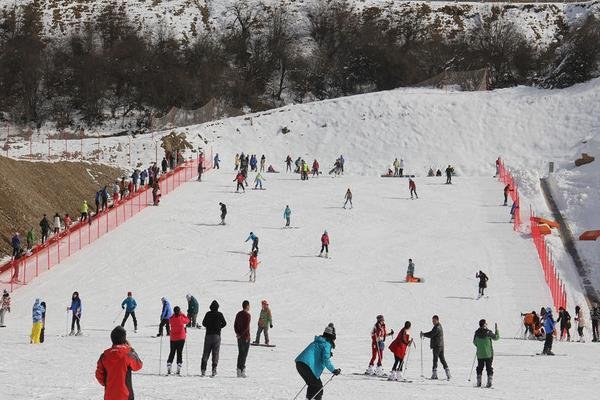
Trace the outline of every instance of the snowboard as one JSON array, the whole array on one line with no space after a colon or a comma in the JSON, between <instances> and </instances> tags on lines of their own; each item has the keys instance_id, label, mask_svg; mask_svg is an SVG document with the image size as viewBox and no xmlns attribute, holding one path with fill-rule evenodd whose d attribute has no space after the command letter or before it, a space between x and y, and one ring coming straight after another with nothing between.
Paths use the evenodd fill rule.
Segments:
<instances>
[{"instance_id":1,"label":"snowboard","mask_svg":"<svg viewBox=\"0 0 600 400\"><path fill-rule=\"evenodd\" d=\"M272 348L276 347L276 345L270 344L253 343L251 343L252 346L263 347L267 347Z\"/></svg>"}]
</instances>

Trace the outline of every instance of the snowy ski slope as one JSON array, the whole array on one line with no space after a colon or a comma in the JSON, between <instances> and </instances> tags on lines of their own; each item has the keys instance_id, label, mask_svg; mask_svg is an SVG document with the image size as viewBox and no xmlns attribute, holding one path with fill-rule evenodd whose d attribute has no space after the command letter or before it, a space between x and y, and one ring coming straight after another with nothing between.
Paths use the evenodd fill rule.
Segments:
<instances>
[{"instance_id":1,"label":"snowy ski slope","mask_svg":"<svg viewBox=\"0 0 600 400\"><path fill-rule=\"evenodd\" d=\"M593 377L600 372L595 344L555 343L554 352L567 355L549 358L531 356L540 351L542 343L510 339L520 331L520 313L551 304L531 240L512 231L508 221L508 208L500 206L502 185L490 177L457 178L452 186L443 184L442 178L417 178L420 200L410 200L406 180L351 176L334 179L324 176L303 183L293 174L266 174L265 190L234 194L230 163L223 169L207 174L203 183L191 182L164 198L160 206L148 209L13 295L13 310L0 334L0 386L5 399L99 399L103 391L92 376L99 353L110 345L109 333L126 292L131 289L138 303L139 332L128 337L146 364L133 378L137 399L291 399L302 385L292 360L330 321L335 323L338 336L334 364L344 372L325 389L325 399L392 399L403 398L437 399L514 398L591 397ZM216 298L230 325L224 329L218 378L158 377L160 339L149 337L157 332L161 295L184 308L186 292L197 296L202 314ZM411 384L391 383L351 375L364 370L370 357L369 331L379 313L385 314L388 327L398 331L406 319L412 321L417 344L419 330L429 330L431 314L439 314L445 330L446 356L455 379L450 382L421 380L418 347L409 360L407 376L415 381ZM270 333L276 349L250 348L246 380L234 378L237 352L232 321L243 299L251 300L254 331L260 300L269 299L275 319ZM480 317L498 323L503 339L496 344L494 391L481 392L466 380L473 357L472 336ZM36 346L28 345L31 305L37 296L48 302L46 343ZM67 328L65 308L73 290L79 290L83 303L83 337L63 337ZM260 237L260 265L256 284L246 282L248 244L243 242L251 230ZM204 331L190 331L185 371L198 376ZM474 300L477 292L475 273L480 268L490 276L488 298ZM427 278L424 284L402 284L409 256L416 262L416 275ZM321 231L327 229L331 238L331 259L317 258ZM219 200L228 204L227 226L218 226ZM292 229L283 229L282 212L287 203L292 209ZM341 209L347 187L354 191L354 210ZM431 352L424 348L425 375L430 373ZM389 369L393 360L387 349L383 365ZM162 357L165 361L167 344L165 340Z\"/></svg>"}]
</instances>

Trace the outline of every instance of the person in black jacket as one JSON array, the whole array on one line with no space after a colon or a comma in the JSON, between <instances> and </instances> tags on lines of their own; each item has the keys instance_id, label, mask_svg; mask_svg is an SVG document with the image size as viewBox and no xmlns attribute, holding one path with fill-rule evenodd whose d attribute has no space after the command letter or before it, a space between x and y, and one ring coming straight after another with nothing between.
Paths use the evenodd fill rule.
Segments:
<instances>
[{"instance_id":1,"label":"person in black jacket","mask_svg":"<svg viewBox=\"0 0 600 400\"><path fill-rule=\"evenodd\" d=\"M420 334L421 338L426 337L430 339L430 348L432 349L433 357L433 363L431 380L435 380L438 379L437 372L437 364L439 359L445 371L447 379L450 380L451 378L450 372L444 356L444 348L443 329L439 321L439 317L435 314L432 318L433 327L431 331L425 333L421 331Z\"/></svg>"},{"instance_id":2,"label":"person in black jacket","mask_svg":"<svg viewBox=\"0 0 600 400\"><path fill-rule=\"evenodd\" d=\"M41 229L41 243L44 244L48 238L49 229L50 225L48 220L46 214L44 214L42 219L39 224L39 225Z\"/></svg>"},{"instance_id":3,"label":"person in black jacket","mask_svg":"<svg viewBox=\"0 0 600 400\"><path fill-rule=\"evenodd\" d=\"M221 220L221 225L225 225L225 218L227 214L227 209L225 204L221 202L219 203L220 207L221 215L220 214Z\"/></svg>"},{"instance_id":4,"label":"person in black jacket","mask_svg":"<svg viewBox=\"0 0 600 400\"><path fill-rule=\"evenodd\" d=\"M217 367L219 359L219 353L221 341L221 331L226 325L225 319L222 313L218 311L219 303L214 299L210 306L210 311L206 313L202 322L202 326L206 327L206 332L203 352L201 364L201 375L205 376L206 369L209 356L212 354L212 377L216 376L217 372Z\"/></svg>"},{"instance_id":5,"label":"person in black jacket","mask_svg":"<svg viewBox=\"0 0 600 400\"><path fill-rule=\"evenodd\" d=\"M486 287L487 287L487 282L489 279L485 273L480 270L477 274L476 272L476 278L480 279L479 280L479 286L478 299L484 296L484 292Z\"/></svg>"},{"instance_id":6,"label":"person in black jacket","mask_svg":"<svg viewBox=\"0 0 600 400\"><path fill-rule=\"evenodd\" d=\"M557 323L560 322L560 341L564 340L565 335L567 337L567 341L571 341L570 333L571 323L571 317L568 311L561 307L559 309L558 317L556 321Z\"/></svg>"}]
</instances>

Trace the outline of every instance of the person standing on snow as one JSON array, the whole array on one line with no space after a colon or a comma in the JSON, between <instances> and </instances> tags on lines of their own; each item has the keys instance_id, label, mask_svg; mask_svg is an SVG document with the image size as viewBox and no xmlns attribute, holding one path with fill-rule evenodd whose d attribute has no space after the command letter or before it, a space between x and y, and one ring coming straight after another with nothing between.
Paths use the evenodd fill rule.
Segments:
<instances>
[{"instance_id":1,"label":"person standing on snow","mask_svg":"<svg viewBox=\"0 0 600 400\"><path fill-rule=\"evenodd\" d=\"M202 161L201 160L198 164L197 168L198 176L197 181L201 181L201 177L204 170L204 166Z\"/></svg>"},{"instance_id":2,"label":"person standing on snow","mask_svg":"<svg viewBox=\"0 0 600 400\"><path fill-rule=\"evenodd\" d=\"M556 321L558 324L560 321L560 340L562 341L566 337L569 342L571 341L570 333L571 323L571 317L567 310L566 310L561 306L559 309L558 317Z\"/></svg>"},{"instance_id":3,"label":"person standing on snow","mask_svg":"<svg viewBox=\"0 0 600 400\"><path fill-rule=\"evenodd\" d=\"M21 243L20 239L19 232L15 232L11 239L12 253L12 255L13 259L17 259L21 252Z\"/></svg>"},{"instance_id":4,"label":"person standing on snow","mask_svg":"<svg viewBox=\"0 0 600 400\"><path fill-rule=\"evenodd\" d=\"M245 181L245 177L242 171L239 171L233 181L237 183L236 189L236 193L238 193L240 188L241 188L243 192L245 192L244 181Z\"/></svg>"},{"instance_id":5,"label":"person standing on snow","mask_svg":"<svg viewBox=\"0 0 600 400\"><path fill-rule=\"evenodd\" d=\"M352 199L352 193L350 189L351 188L348 188L345 194L345 201L343 207L345 209L348 202L350 203L350 208L353 208Z\"/></svg>"},{"instance_id":6,"label":"person standing on snow","mask_svg":"<svg viewBox=\"0 0 600 400\"><path fill-rule=\"evenodd\" d=\"M134 325L134 332L137 333L137 321L135 311L137 304L135 300L132 296L132 292L129 291L126 298L122 301L121 306L125 311L124 317L121 323L121 325L123 328L129 316L131 315Z\"/></svg>"},{"instance_id":7,"label":"person standing on snow","mask_svg":"<svg viewBox=\"0 0 600 400\"><path fill-rule=\"evenodd\" d=\"M592 342L598 342L600 339L599 331L600 319L600 306L596 303L594 303L592 308L590 311L590 316L592 323L592 329L593 337Z\"/></svg>"},{"instance_id":8,"label":"person standing on snow","mask_svg":"<svg viewBox=\"0 0 600 400\"><path fill-rule=\"evenodd\" d=\"M394 176L400 176L399 170L400 164L398 159L396 157L393 163L394 170L393 175Z\"/></svg>"},{"instance_id":9,"label":"person standing on snow","mask_svg":"<svg viewBox=\"0 0 600 400\"><path fill-rule=\"evenodd\" d=\"M266 158L264 154L261 156L260 163L260 172L265 172L265 168Z\"/></svg>"},{"instance_id":10,"label":"person standing on snow","mask_svg":"<svg viewBox=\"0 0 600 400\"><path fill-rule=\"evenodd\" d=\"M217 152L213 160L213 168L216 169L220 169L220 162L219 155Z\"/></svg>"},{"instance_id":11,"label":"person standing on snow","mask_svg":"<svg viewBox=\"0 0 600 400\"><path fill-rule=\"evenodd\" d=\"M49 232L50 224L47 218L46 214L44 214L42 219L39 224L39 225L41 229L41 243L43 244L47 241Z\"/></svg>"},{"instance_id":12,"label":"person standing on snow","mask_svg":"<svg viewBox=\"0 0 600 400\"><path fill-rule=\"evenodd\" d=\"M199 306L198 302L195 297L190 294L186 294L186 299L188 303L187 312L187 316L190 321L187 325L189 327L196 327L197 325L197 315L199 311Z\"/></svg>"},{"instance_id":13,"label":"person standing on snow","mask_svg":"<svg viewBox=\"0 0 600 400\"><path fill-rule=\"evenodd\" d=\"M325 367L336 376L341 373L341 369L336 369L331 361L332 351L335 347L336 333L335 328L333 323L329 323L321 336L315 336L314 341L305 348L295 359L296 369L306 384L307 388L306 397L308 399L321 400L323 395L323 385L320 377Z\"/></svg>"},{"instance_id":14,"label":"person standing on snow","mask_svg":"<svg viewBox=\"0 0 600 400\"><path fill-rule=\"evenodd\" d=\"M30 252L31 252L32 249L36 239L35 236L34 229L32 226L28 231L26 236L27 246L27 251Z\"/></svg>"},{"instance_id":15,"label":"person standing on snow","mask_svg":"<svg viewBox=\"0 0 600 400\"><path fill-rule=\"evenodd\" d=\"M389 380L402 380L403 362L407 354L408 347L413 343L410 333L411 321L406 321L403 328L401 330L394 341L390 344L389 349L393 352L395 360L392 369L392 371L388 379Z\"/></svg>"},{"instance_id":16,"label":"person standing on snow","mask_svg":"<svg viewBox=\"0 0 600 400\"><path fill-rule=\"evenodd\" d=\"M70 307L67 307L67 312L70 311L72 312L71 330L68 336L72 336L74 335L78 336L82 335L80 321L82 314L82 304L81 300L77 291L72 293L72 298ZM77 326L77 334L74 330L76 324Z\"/></svg>"},{"instance_id":17,"label":"person standing on snow","mask_svg":"<svg viewBox=\"0 0 600 400\"><path fill-rule=\"evenodd\" d=\"M495 331L493 332L487 328L487 324L485 319L481 319L479 322L479 327L475 332L473 340L473 343L476 347L476 356L477 360L476 375L476 386L481 388L482 382L482 373L485 365L487 376L487 381L486 388L492 388L493 372L493 346L492 341L497 341L500 337L497 324L495 324Z\"/></svg>"},{"instance_id":18,"label":"person standing on snow","mask_svg":"<svg viewBox=\"0 0 600 400\"><path fill-rule=\"evenodd\" d=\"M489 279L485 273L480 270L480 271L476 273L476 278L479 279L478 290L478 299L484 296L484 292L486 287L487 287L487 282Z\"/></svg>"},{"instance_id":19,"label":"person standing on snow","mask_svg":"<svg viewBox=\"0 0 600 400\"><path fill-rule=\"evenodd\" d=\"M175 353L177 356L177 367L176 374L180 375L183 359L183 355L182 355L186 337L186 326L190 321L186 316L182 314L179 306L174 306L173 314L169 319L169 324L171 329L170 342L170 351L167 360L167 375L171 374L172 363L175 357Z\"/></svg>"},{"instance_id":20,"label":"person standing on snow","mask_svg":"<svg viewBox=\"0 0 600 400\"><path fill-rule=\"evenodd\" d=\"M273 328L272 315L271 311L268 304L267 300L261 300L261 309L258 321L258 327L255 340L252 344L258 345L260 342L261 333L265 332L264 333L265 341L265 345L269 345L269 336L268 332L270 328Z\"/></svg>"},{"instance_id":21,"label":"person standing on snow","mask_svg":"<svg viewBox=\"0 0 600 400\"><path fill-rule=\"evenodd\" d=\"M261 191L263 189L262 182L264 180L266 180L259 171L256 176L254 180L255 182L255 188L253 189L257 189L260 186Z\"/></svg>"},{"instance_id":22,"label":"person standing on snow","mask_svg":"<svg viewBox=\"0 0 600 400\"><path fill-rule=\"evenodd\" d=\"M250 271L249 278L249 282L255 282L256 280L256 271L260 262L259 260L258 262L258 250L253 250L249 258L249 265Z\"/></svg>"},{"instance_id":23,"label":"person standing on snow","mask_svg":"<svg viewBox=\"0 0 600 400\"><path fill-rule=\"evenodd\" d=\"M504 196L504 201L503 206L507 206L507 204L509 192L513 191L512 190L510 187L510 184L507 184L504 188L503 192Z\"/></svg>"},{"instance_id":24,"label":"person standing on snow","mask_svg":"<svg viewBox=\"0 0 600 400\"><path fill-rule=\"evenodd\" d=\"M314 159L312 166L312 176L314 177L319 175L319 169L320 167L318 162L317 159Z\"/></svg>"},{"instance_id":25,"label":"person standing on snow","mask_svg":"<svg viewBox=\"0 0 600 400\"><path fill-rule=\"evenodd\" d=\"M242 310L236 314L234 325L234 330L236 335L238 347L237 370L237 377L246 378L246 361L250 345L250 330L251 314L249 313L250 305L249 300L244 300L242 303Z\"/></svg>"},{"instance_id":26,"label":"person standing on snow","mask_svg":"<svg viewBox=\"0 0 600 400\"><path fill-rule=\"evenodd\" d=\"M452 184L452 176L454 172L454 170L452 166L450 165L449 164L445 171L446 175L446 184Z\"/></svg>"},{"instance_id":27,"label":"person standing on snow","mask_svg":"<svg viewBox=\"0 0 600 400\"><path fill-rule=\"evenodd\" d=\"M372 375L382 376L384 373L382 365L383 353L385 346L385 340L388 335L393 335L394 331L387 332L385 321L383 315L378 315L376 318L376 322L371 332L371 337L372 341L371 346L372 352L372 356L365 374ZM377 359L377 368L374 368L375 359Z\"/></svg>"},{"instance_id":28,"label":"person standing on snow","mask_svg":"<svg viewBox=\"0 0 600 400\"><path fill-rule=\"evenodd\" d=\"M285 226L288 227L290 226L291 210L288 204L286 207L284 211L283 216L286 221L286 222Z\"/></svg>"},{"instance_id":29,"label":"person standing on snow","mask_svg":"<svg viewBox=\"0 0 600 400\"><path fill-rule=\"evenodd\" d=\"M129 344L126 338L126 330L122 327L117 325L110 334L112 346L104 351L98 359L95 376L99 384L105 388L104 400L134 400L131 372L140 370L143 364L137 353Z\"/></svg>"},{"instance_id":30,"label":"person standing on snow","mask_svg":"<svg viewBox=\"0 0 600 400\"><path fill-rule=\"evenodd\" d=\"M6 289L4 289L3 292L2 298L0 302L0 327L6 327L5 322L5 315L11 311L11 300L10 295Z\"/></svg>"},{"instance_id":31,"label":"person standing on snow","mask_svg":"<svg viewBox=\"0 0 600 400\"><path fill-rule=\"evenodd\" d=\"M545 312L543 319L543 324L546 337L545 338L544 346L543 350L541 354L545 355L549 355L553 356L555 354L552 352L553 336L555 328L555 322L553 318L552 311L551 307L546 307Z\"/></svg>"},{"instance_id":32,"label":"person standing on snow","mask_svg":"<svg viewBox=\"0 0 600 400\"><path fill-rule=\"evenodd\" d=\"M159 331L156 337L160 337L163 336L163 327L167 328L166 329L166 335L170 337L170 329L169 320L173 315L173 311L170 303L166 297L161 297L162 308L160 318Z\"/></svg>"},{"instance_id":33,"label":"person standing on snow","mask_svg":"<svg viewBox=\"0 0 600 400\"><path fill-rule=\"evenodd\" d=\"M80 208L81 215L80 217L80 221L82 221L82 222L87 220L89 213L89 208L88 204L86 200L84 200Z\"/></svg>"},{"instance_id":34,"label":"person standing on snow","mask_svg":"<svg viewBox=\"0 0 600 400\"><path fill-rule=\"evenodd\" d=\"M225 319L222 313L218 311L219 307L219 303L215 299L210 305L210 311L205 314L202 324L206 329L205 339L201 364L201 375L205 376L209 356L212 354L212 377L216 376L218 363L221 340L221 331L226 325Z\"/></svg>"},{"instance_id":35,"label":"person standing on snow","mask_svg":"<svg viewBox=\"0 0 600 400\"><path fill-rule=\"evenodd\" d=\"M430 339L430 348L432 349L433 357L432 375L430 379L437 380L438 378L437 372L438 358L441 363L445 371L447 379L450 380L451 378L450 372L444 356L444 346L443 329L438 316L434 315L432 319L433 328L428 332L420 332L421 338L425 337Z\"/></svg>"},{"instance_id":36,"label":"person standing on snow","mask_svg":"<svg viewBox=\"0 0 600 400\"><path fill-rule=\"evenodd\" d=\"M288 155L285 160L286 166L286 173L288 172L292 172L292 159L290 155Z\"/></svg>"},{"instance_id":37,"label":"person standing on snow","mask_svg":"<svg viewBox=\"0 0 600 400\"><path fill-rule=\"evenodd\" d=\"M55 235L59 233L61 228L61 221L59 213L55 213L55 215L53 218L54 233Z\"/></svg>"},{"instance_id":38,"label":"person standing on snow","mask_svg":"<svg viewBox=\"0 0 600 400\"><path fill-rule=\"evenodd\" d=\"M221 221L221 225L225 225L225 218L227 214L227 209L225 204L221 202L219 204L221 213L220 215Z\"/></svg>"},{"instance_id":39,"label":"person standing on snow","mask_svg":"<svg viewBox=\"0 0 600 400\"><path fill-rule=\"evenodd\" d=\"M409 188L411 199L413 199L413 194L418 200L418 195L416 189L416 184L410 177L409 179Z\"/></svg>"},{"instance_id":40,"label":"person standing on snow","mask_svg":"<svg viewBox=\"0 0 600 400\"><path fill-rule=\"evenodd\" d=\"M252 244L251 253L255 251L258 253L259 249L258 248L259 238L252 232L251 231L245 242L247 242L250 240L252 240Z\"/></svg>"},{"instance_id":41,"label":"person standing on snow","mask_svg":"<svg viewBox=\"0 0 600 400\"><path fill-rule=\"evenodd\" d=\"M41 304L41 300L38 298L36 298L33 305L32 314L32 321L33 321L30 339L30 344L39 344L40 342L41 331L43 326L43 313L45 312L45 308Z\"/></svg>"},{"instance_id":42,"label":"person standing on snow","mask_svg":"<svg viewBox=\"0 0 600 400\"><path fill-rule=\"evenodd\" d=\"M575 320L577 323L577 329L579 337L578 342L585 342L584 333L584 328L586 327L586 323L582 308L580 306L576 306L575 310L575 314L576 314Z\"/></svg>"},{"instance_id":43,"label":"person standing on snow","mask_svg":"<svg viewBox=\"0 0 600 400\"><path fill-rule=\"evenodd\" d=\"M405 175L403 173L404 167L404 162L403 158L401 158L398 165L398 172L400 173L397 175L401 177Z\"/></svg>"},{"instance_id":44,"label":"person standing on snow","mask_svg":"<svg viewBox=\"0 0 600 400\"><path fill-rule=\"evenodd\" d=\"M234 171L238 171L239 170L240 162L240 158L239 154L236 153L234 160Z\"/></svg>"},{"instance_id":45,"label":"person standing on snow","mask_svg":"<svg viewBox=\"0 0 600 400\"><path fill-rule=\"evenodd\" d=\"M321 237L321 245L322 243L320 254L319 252L319 257L322 257L323 252L325 249L325 256L327 259L328 255L328 247L330 242L327 230L325 230Z\"/></svg>"}]
</instances>

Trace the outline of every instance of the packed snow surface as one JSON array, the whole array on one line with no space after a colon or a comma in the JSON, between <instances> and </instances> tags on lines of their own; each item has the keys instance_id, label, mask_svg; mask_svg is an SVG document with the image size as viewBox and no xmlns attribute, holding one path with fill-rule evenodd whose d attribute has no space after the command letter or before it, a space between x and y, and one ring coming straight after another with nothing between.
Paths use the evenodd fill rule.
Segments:
<instances>
[{"instance_id":1,"label":"packed snow surface","mask_svg":"<svg viewBox=\"0 0 600 400\"><path fill-rule=\"evenodd\" d=\"M302 183L295 174L266 174L265 190L248 190L242 194L233 193L232 168L228 162L225 168L205 175L203 183L190 182L162 199L161 206L146 209L131 220L13 294L13 306L1 335L0 381L3 399L101 399L102 390L93 377L97 356L110 345L109 334L127 291L132 291L138 303L139 332L134 334L128 321L128 339L144 361L144 368L133 376L137 399L291 399L303 384L295 371L293 359L330 321L335 324L338 338L333 362L343 373L325 388L325 399L377 399L417 398L421 399L530 398L566 397L587 398L593 393L593 379L600 371L594 344L555 342L554 352L565 356L537 357L543 343L512 339L521 332L521 312L536 310L551 303L531 240L512 231L507 208L501 206L502 185L490 177L456 177L452 185L445 185L442 178L416 178L419 200L410 200L406 180L348 175L333 179L325 175ZM218 300L229 325L224 329L218 377L198 378L204 330L189 331L182 378L158 376L161 338L151 338L157 333L162 295L186 310L185 294L194 294L200 303L200 319L213 299ZM412 384L392 383L352 374L364 372L370 357L370 330L377 314L384 314L388 328L398 332L406 320L412 321L417 348L412 350L406 373ZM235 379L236 348L232 322L244 299L250 300L254 334L261 299L269 300L275 323L270 335L276 349L251 347L247 364L248 379ZM495 343L495 390L483 392L466 381L474 355L473 334L480 318L486 318L491 328L497 322L503 339ZM420 376L418 331L431 329L431 315L438 314L444 327L447 359L454 378L449 382L424 380ZM38 296L48 304L45 344L30 346L31 306ZM83 302L83 337L66 337L68 313L64 312L74 290L79 291ZM260 237L260 264L255 284L247 282L249 243L243 243L251 230ZM416 275L426 278L423 284L403 284L408 257L416 261ZM481 268L490 278L487 296L478 301L475 274ZM331 259L317 258L322 230L329 232ZM354 209L342 209L343 196L349 186L354 193ZM423 342L424 374L430 375L431 355L427 341ZM219 200L227 204L229 212L226 226L219 226ZM283 229L283 209L287 203L292 209L292 229ZM386 348L383 367L389 371L393 358ZM162 350L163 373L168 344L165 337Z\"/></svg>"}]
</instances>

